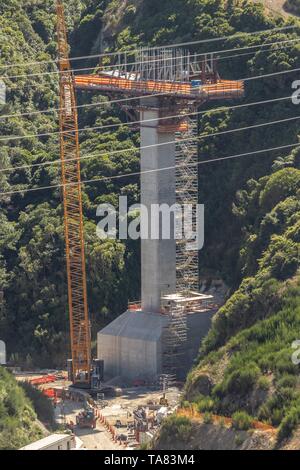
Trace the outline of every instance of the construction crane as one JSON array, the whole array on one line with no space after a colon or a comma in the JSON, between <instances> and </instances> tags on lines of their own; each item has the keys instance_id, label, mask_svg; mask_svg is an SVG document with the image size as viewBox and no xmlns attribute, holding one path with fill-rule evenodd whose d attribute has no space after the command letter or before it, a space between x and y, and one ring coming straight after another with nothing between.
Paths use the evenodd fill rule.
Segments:
<instances>
[{"instance_id":1,"label":"construction crane","mask_svg":"<svg viewBox=\"0 0 300 470\"><path fill-rule=\"evenodd\" d=\"M91 378L91 349L90 328L88 310L83 225L82 196L80 161L80 153L78 135L78 120L74 87L74 78L70 64L64 10L62 0L57 0L57 22L58 52L60 76L60 147L64 217L68 290L71 347L72 357L72 380L75 385L90 387Z\"/></svg>"}]
</instances>

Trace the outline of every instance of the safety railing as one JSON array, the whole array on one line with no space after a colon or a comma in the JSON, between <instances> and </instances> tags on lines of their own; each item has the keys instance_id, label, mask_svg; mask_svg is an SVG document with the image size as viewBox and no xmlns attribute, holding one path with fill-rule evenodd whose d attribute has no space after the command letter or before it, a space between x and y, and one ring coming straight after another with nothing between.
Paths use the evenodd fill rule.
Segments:
<instances>
[{"instance_id":1,"label":"safety railing","mask_svg":"<svg viewBox=\"0 0 300 470\"><path fill-rule=\"evenodd\" d=\"M196 99L204 95L210 98L215 98L235 96L241 96L244 92L244 85L242 81L221 80L214 84L208 84L197 87L193 87L190 83L177 82L157 81L150 80L146 81L141 80L137 81L119 77L88 75L79 75L75 77L75 85L80 88L86 88L90 89L97 88L105 90L112 90L122 92L140 93L141 95L145 93L163 93L173 95L177 95L180 97L192 97Z\"/></svg>"}]
</instances>

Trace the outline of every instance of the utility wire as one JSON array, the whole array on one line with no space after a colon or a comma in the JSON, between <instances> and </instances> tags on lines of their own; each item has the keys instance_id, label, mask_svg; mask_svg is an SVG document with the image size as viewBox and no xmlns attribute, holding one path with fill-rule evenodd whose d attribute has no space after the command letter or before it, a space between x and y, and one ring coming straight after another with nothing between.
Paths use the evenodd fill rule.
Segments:
<instances>
[{"instance_id":1,"label":"utility wire","mask_svg":"<svg viewBox=\"0 0 300 470\"><path fill-rule=\"evenodd\" d=\"M159 46L155 46L151 47L151 50L163 48L172 48L193 45L201 44L225 40L238 38L240 36L251 36L256 34L260 34L276 32L289 30L297 28L296 24L288 26L277 28L270 28L265 30L250 32L242 32L236 33L232 35L215 38L178 43L166 45ZM132 54L146 48L141 47L141 48L131 50L123 51L118 51L98 54L73 57L68 58L70 61L88 59L104 57L120 55L121 54ZM3 68L11 68L17 66L29 66L49 64L56 64L60 60L50 60L48 61L38 61L19 64L12 64L0 65L0 69Z\"/></svg>"},{"instance_id":2,"label":"utility wire","mask_svg":"<svg viewBox=\"0 0 300 470\"><path fill-rule=\"evenodd\" d=\"M135 147L131 147L124 149L109 151L109 150L99 154L94 154L81 156L79 160L85 160L93 158L98 158L107 154L112 155L128 152L139 152L145 149L160 147L167 145L183 142L197 141L203 138L216 136L228 134L236 132L243 131L256 128L265 127L271 125L292 121L300 119L300 116L296 116L294 117L286 118L284 119L257 124L240 128L230 129L225 131L221 131L212 133L204 133L194 137L179 139L172 141L163 142L158 144L153 144L145 146ZM4 168L0 169L0 174L9 171L15 171L32 168L50 166L61 163L60 158L59 160L49 161L40 163L30 164L24 165L17 167ZM68 163L69 162L77 160L77 157L68 159Z\"/></svg>"},{"instance_id":3,"label":"utility wire","mask_svg":"<svg viewBox=\"0 0 300 470\"><path fill-rule=\"evenodd\" d=\"M170 166L168 167L131 173L126 173L121 175L117 175L87 180L83 180L79 183L72 183L51 185L42 187L32 188L12 191L0 192L0 196L10 195L17 194L24 194L29 192L33 192L42 190L51 189L70 186L87 184L105 181L110 180L121 179L126 177L139 176L142 174L145 174L169 170L184 166L186 167L199 166L204 164L211 163L219 161L223 161L231 159L236 159L244 156L255 155L272 151L283 150L283 149L300 147L300 143L295 143L281 146L258 150L234 155L216 158L188 164L186 165Z\"/></svg>"},{"instance_id":4,"label":"utility wire","mask_svg":"<svg viewBox=\"0 0 300 470\"><path fill-rule=\"evenodd\" d=\"M73 106L72 105L71 109L77 109L88 108L101 105L107 105L124 102L136 100L140 99L139 95L138 96L130 97L119 99L101 102L91 103L81 105ZM64 111L67 109L65 108L50 108L45 110L31 111L26 112L22 113L18 113L7 115L0 115L0 122L2 118L3 119L17 117L31 116L32 115L41 114ZM167 93L158 93L156 94L144 95L143 98L152 98L156 96L165 96Z\"/></svg>"},{"instance_id":5,"label":"utility wire","mask_svg":"<svg viewBox=\"0 0 300 470\"><path fill-rule=\"evenodd\" d=\"M262 43L260 44L233 48L224 50L212 51L211 52L194 54L192 56L193 58L197 57L201 57L210 54L218 54L257 48L282 44L286 45L286 43L296 43L300 41L298 37L297 39L293 39L281 41L277 41L269 43ZM72 73L77 72L81 72L94 70L98 67L101 67L101 71L104 70L111 70L115 68L114 72L115 71L122 70L122 67L127 66L139 65L145 62L141 61L136 62L129 62L104 66L97 65L99 66L80 68L76 68L71 70ZM39 72L35 73L14 75L2 76L2 79L10 79L34 77L41 76L54 75L58 75L65 72L58 70L48 72ZM151 59L147 60L147 64L148 63L160 62L161 59ZM188 55L184 55L182 56L176 58L178 59L183 59L188 57ZM166 65L166 69L172 67L172 64ZM173 58L166 58L166 60L173 60ZM223 59L219 58L218 60Z\"/></svg>"},{"instance_id":6,"label":"utility wire","mask_svg":"<svg viewBox=\"0 0 300 470\"><path fill-rule=\"evenodd\" d=\"M3 141L21 140L25 139L41 137L47 137L53 135L59 135L64 133L68 131L52 131L52 132L36 134L31 134L20 136L5 136L0 138L0 142ZM300 70L300 67L295 69L291 69L286 71L274 72L270 74L261 75L254 77L250 77L241 79L239 80L244 81L258 79L286 73L289 73ZM80 132L103 129L106 126L97 126L93 127L80 129L77 131ZM162 118L158 118L154 120L170 118L174 118L179 117L184 115L178 115L174 116L165 116ZM185 116L188 116L194 114L201 114L209 111L202 111L194 113L186 113ZM131 123L123 124L125 123L121 123L112 126L130 125ZM144 121L137 121L134 124L140 123ZM240 107L244 105L238 105L236 107ZM167 93L164 94L167 95ZM111 126L113 125L108 125Z\"/></svg>"},{"instance_id":7,"label":"utility wire","mask_svg":"<svg viewBox=\"0 0 300 470\"><path fill-rule=\"evenodd\" d=\"M240 105L236 105L225 107L211 108L213 109L180 114L175 115L171 115L143 120L133 121L126 123L120 122L122 123L110 124L106 125L89 127L80 129L78 129L78 132L90 131L121 127L142 124L148 122L158 121L168 119L172 119L176 118L192 116L204 114L214 111L232 109L247 107L274 102L290 99L292 97L288 96L287 97L279 98L268 100L244 104ZM39 137L43 137L51 135L58 135L64 133L60 131L48 133L38 135ZM36 135L26 136L27 137L36 137ZM20 138L25 138L25 136L20 136ZM69 131L64 131L65 132Z\"/></svg>"},{"instance_id":8,"label":"utility wire","mask_svg":"<svg viewBox=\"0 0 300 470\"><path fill-rule=\"evenodd\" d=\"M6 119L16 117L23 117L27 116L43 114L63 111L67 108L50 108L45 110L29 111L21 113L8 114L4 115L0 115L0 119ZM128 97L128 98L113 100L107 102L87 103L89 104L77 105L71 109L78 109L94 107L100 105L107 105L121 102L135 100L139 98L133 97ZM233 58L250 55L254 54L257 52L265 52L270 51L270 48L259 51L249 52L247 53L239 54L218 58L218 61ZM162 96L166 94L161 93L159 94L146 95L142 98L150 98L154 96ZM274 52L278 51L276 49Z\"/></svg>"},{"instance_id":9,"label":"utility wire","mask_svg":"<svg viewBox=\"0 0 300 470\"><path fill-rule=\"evenodd\" d=\"M276 72L274 72L267 74L263 74L256 76L248 77L240 79L240 80L245 81L249 81L258 79L265 78L273 76L295 72L300 70L300 68L297 68L293 69Z\"/></svg>"}]
</instances>

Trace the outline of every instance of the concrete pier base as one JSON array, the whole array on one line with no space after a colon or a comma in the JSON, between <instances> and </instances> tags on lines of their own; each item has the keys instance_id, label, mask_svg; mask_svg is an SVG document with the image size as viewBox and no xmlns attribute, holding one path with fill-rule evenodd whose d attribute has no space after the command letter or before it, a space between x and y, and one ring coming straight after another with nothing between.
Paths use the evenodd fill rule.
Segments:
<instances>
[{"instance_id":1,"label":"concrete pier base","mask_svg":"<svg viewBox=\"0 0 300 470\"><path fill-rule=\"evenodd\" d=\"M167 324L169 318L165 315L154 313L147 313L140 311L126 311L103 329L98 332L97 343L98 351L98 359L104 360L104 373L105 379L112 378L118 376L129 382L139 378L148 381L155 381L162 372L162 341L163 329ZM215 309L202 312L194 312L187 315L187 343L184 368L185 373L188 372L197 356L201 341L210 328L212 315L215 313Z\"/></svg>"}]
</instances>

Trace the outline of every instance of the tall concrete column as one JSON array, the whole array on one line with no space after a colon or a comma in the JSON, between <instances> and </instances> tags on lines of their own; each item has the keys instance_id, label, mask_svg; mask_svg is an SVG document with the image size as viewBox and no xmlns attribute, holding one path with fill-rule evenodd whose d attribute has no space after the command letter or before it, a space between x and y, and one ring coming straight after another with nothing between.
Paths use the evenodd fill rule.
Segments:
<instances>
[{"instance_id":1,"label":"tall concrete column","mask_svg":"<svg viewBox=\"0 0 300 470\"><path fill-rule=\"evenodd\" d=\"M174 132L164 133L158 132L158 125L162 123L156 120L159 116L159 102L157 98L141 100L141 120L152 120L141 125L141 202L148 210L148 219L142 213L141 220L141 225L148 223L149 237L141 240L141 269L142 311L147 312L159 312L161 295L167 293L175 292L176 286L176 243L173 233L173 229L171 225L171 239L162 239L161 229L158 239L151 239L151 210L155 204L166 204L170 207L176 203L175 182L175 143L160 145L166 142L174 142L175 138ZM163 171L151 171L147 173L142 172L149 170L158 170L169 167L174 167ZM145 146L153 146L144 149Z\"/></svg>"}]
</instances>

